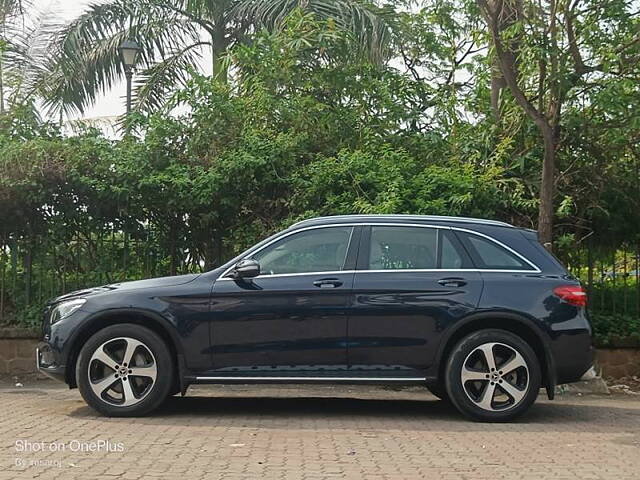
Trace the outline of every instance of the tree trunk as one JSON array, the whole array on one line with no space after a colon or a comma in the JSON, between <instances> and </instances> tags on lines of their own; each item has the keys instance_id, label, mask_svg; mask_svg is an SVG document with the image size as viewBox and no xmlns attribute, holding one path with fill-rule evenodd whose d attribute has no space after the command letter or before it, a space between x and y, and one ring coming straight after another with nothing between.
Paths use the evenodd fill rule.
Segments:
<instances>
[{"instance_id":1,"label":"tree trunk","mask_svg":"<svg viewBox=\"0 0 640 480\"><path fill-rule=\"evenodd\" d=\"M538 221L538 234L540 242L549 250L552 250L553 230L553 207L554 179L556 147L556 139L553 128L545 125L541 130L544 143L544 153L540 189L540 197Z\"/></svg>"},{"instance_id":2,"label":"tree trunk","mask_svg":"<svg viewBox=\"0 0 640 480\"><path fill-rule=\"evenodd\" d=\"M1 252L0 255L0 262L1 266L0 275L0 323L4 323L4 315L5 293L6 271L6 265L7 261L6 254L6 241L3 239L0 243Z\"/></svg>"},{"instance_id":3,"label":"tree trunk","mask_svg":"<svg viewBox=\"0 0 640 480\"><path fill-rule=\"evenodd\" d=\"M221 19L216 25L215 30L212 35L212 74L213 78L224 83L227 83L227 70L222 61L222 56L226 50L227 46L227 41L225 37L226 29L226 23Z\"/></svg>"},{"instance_id":4,"label":"tree trunk","mask_svg":"<svg viewBox=\"0 0 640 480\"><path fill-rule=\"evenodd\" d=\"M169 273L171 277L177 274L177 252L176 243L177 239L176 238L177 234L175 226L171 223L169 233L169 240L170 262L170 271Z\"/></svg>"},{"instance_id":5,"label":"tree trunk","mask_svg":"<svg viewBox=\"0 0 640 480\"><path fill-rule=\"evenodd\" d=\"M25 302L27 306L31 306L32 294L32 287L33 251L33 240L29 239L27 243L27 248L25 254L24 260L25 278Z\"/></svg>"},{"instance_id":6,"label":"tree trunk","mask_svg":"<svg viewBox=\"0 0 640 480\"><path fill-rule=\"evenodd\" d=\"M222 66L220 57L220 53L218 49L215 45L212 49L212 77L216 79L221 75Z\"/></svg>"},{"instance_id":7,"label":"tree trunk","mask_svg":"<svg viewBox=\"0 0 640 480\"><path fill-rule=\"evenodd\" d=\"M4 114L5 110L4 106L5 102L4 97L5 97L4 92L4 81L3 77L4 73L3 68L3 61L4 49L2 48L2 44L0 44L0 114Z\"/></svg>"},{"instance_id":8,"label":"tree trunk","mask_svg":"<svg viewBox=\"0 0 640 480\"><path fill-rule=\"evenodd\" d=\"M478 0L482 12L487 22L494 46L498 66L503 79L518 104L537 126L542 135L544 143L544 154L541 178L539 211L538 220L538 233L540 242L548 249L552 250L553 230L553 202L555 163L555 154L559 136L557 135L560 116L561 101L559 99L548 117L543 111L537 109L527 97L519 81L518 55L520 50L520 37L503 39L503 32L516 22L523 18L523 9L521 0L506 3L495 0ZM495 73L492 77L492 107L495 112L499 89Z\"/></svg>"}]
</instances>

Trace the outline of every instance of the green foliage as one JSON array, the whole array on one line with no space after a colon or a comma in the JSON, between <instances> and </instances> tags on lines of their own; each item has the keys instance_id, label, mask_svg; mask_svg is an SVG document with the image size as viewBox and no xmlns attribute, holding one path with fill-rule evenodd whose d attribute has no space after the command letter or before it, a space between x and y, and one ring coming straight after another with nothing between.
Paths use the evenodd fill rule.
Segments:
<instances>
[{"instance_id":1,"label":"green foliage","mask_svg":"<svg viewBox=\"0 0 640 480\"><path fill-rule=\"evenodd\" d=\"M617 315L602 313L591 313L590 318L597 345L602 346L616 346L616 342L620 342L620 339L640 341L640 318L636 315Z\"/></svg>"},{"instance_id":2,"label":"green foliage","mask_svg":"<svg viewBox=\"0 0 640 480\"><path fill-rule=\"evenodd\" d=\"M502 219L530 229L536 226L542 150L539 133L505 89L499 97L500 118L492 114L491 86L494 69L482 18L475 2L440 0L419 5L407 1L377 8L361 2L188 2L189 11L162 16L173 1L115 1L94 7L60 34L68 57L50 79L52 99L81 109L122 71L114 49L125 36L145 36L143 64L153 70L142 71L143 84L138 91L153 113L136 113L126 119L127 135L112 141L91 128L68 137L38 117L34 102L25 102L0 115L0 322L35 323L44 299L74 289L128 279L213 269L246 247L298 219L316 215L363 213L397 213L463 215ZM626 6L613 0L604 10L593 4L579 20L588 62L599 58L607 74L588 74L582 93L574 89L563 104L559 135L555 207L557 251L583 277L586 261L582 240L593 229L594 261L599 267L623 244L635 245L640 237L639 168L640 97L634 69L616 72L616 48L602 31L609 24L616 27L615 41L627 38L638 20L625 18ZM594 286L591 306L598 337L638 332L637 315L626 318L612 302L634 304L637 291L604 282ZM224 56L214 58L219 73L211 78L195 72L196 60L180 49L198 42L193 29L217 26L215 15L247 15L251 8L257 16L244 25L226 22ZM538 62L550 46L528 41L519 60L532 99ZM392 62L383 62L384 51L364 53L362 42L367 35L385 36L369 26L379 17L388 21ZM522 31L516 24L504 32L515 40ZM635 57L627 52L624 60L632 65ZM73 55L74 41L84 46Z\"/></svg>"},{"instance_id":3,"label":"green foliage","mask_svg":"<svg viewBox=\"0 0 640 480\"><path fill-rule=\"evenodd\" d=\"M204 54L212 56L213 77L224 82L228 72L223 60L230 47L252 44L251 31L267 30L277 32L289 25L289 14L300 9L331 24L333 30L341 32L341 36L349 41L353 51L365 57L380 61L387 56L388 28L381 12L371 4L357 0L317 0L304 2L276 0L226 0L213 2L202 0L111 0L90 5L87 11L61 30L55 43L53 62L55 69L49 81L50 87L45 97L50 106L59 105L65 112L84 111L104 88L110 88L125 73L118 49L124 40L135 40L140 46L139 81L135 91L135 108L144 111L157 111L178 87L185 87L193 70L197 69ZM306 40L299 36L298 41L302 43Z\"/></svg>"},{"instance_id":4,"label":"green foliage","mask_svg":"<svg viewBox=\"0 0 640 480\"><path fill-rule=\"evenodd\" d=\"M322 159L308 165L300 174L294 200L298 205L306 205L312 208L304 212L304 216L357 213L405 213L443 215L473 215L490 217L495 213L499 199L496 195L495 180L500 176L497 170L480 171L468 165L451 165L447 167L420 161L403 151L386 145L366 150L342 151L335 157Z\"/></svg>"}]
</instances>

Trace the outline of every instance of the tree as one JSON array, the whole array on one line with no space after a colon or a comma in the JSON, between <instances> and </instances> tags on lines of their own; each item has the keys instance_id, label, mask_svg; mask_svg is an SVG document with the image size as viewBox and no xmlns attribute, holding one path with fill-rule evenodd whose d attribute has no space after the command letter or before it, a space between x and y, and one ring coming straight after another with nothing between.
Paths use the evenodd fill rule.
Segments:
<instances>
[{"instance_id":1,"label":"tree","mask_svg":"<svg viewBox=\"0 0 640 480\"><path fill-rule=\"evenodd\" d=\"M372 6L359 0L302 0L298 1L270 0L265 1L245 0L112 0L107 3L92 5L89 10L65 28L59 35L57 61L59 68L50 96L52 102L62 99L67 109L80 111L93 102L100 91L111 86L115 80L123 74L123 68L117 48L125 39L135 39L141 46L141 79L136 89L136 108L155 110L166 98L168 93L185 85L193 70L197 70L204 50L211 52L213 76L224 81L228 72L222 57L232 45L249 42L251 34L263 28L279 29L292 9L299 7L324 19L331 18L342 29L351 32L359 48L378 58L382 57L387 39L387 26Z\"/></svg>"},{"instance_id":2,"label":"tree","mask_svg":"<svg viewBox=\"0 0 640 480\"><path fill-rule=\"evenodd\" d=\"M550 0L544 4L525 0L477 0L486 21L496 66L492 88L493 106L498 110L501 91L507 89L517 104L536 125L542 137L544 148L540 185L538 223L539 238L550 249L553 239L554 195L557 165L556 158L563 141L562 132L565 109L569 104L579 103L586 90L594 88L612 78L640 78L640 38L638 34L640 23L633 4L622 0Z\"/></svg>"},{"instance_id":3,"label":"tree","mask_svg":"<svg viewBox=\"0 0 640 480\"><path fill-rule=\"evenodd\" d=\"M540 130L517 101L504 77L477 0L428 0L419 11L407 8L393 19L393 54L398 61L376 63L364 55L354 55L354 31L297 7L280 23L258 32L250 21L244 38L233 44L221 66L230 65L230 80L187 72L185 85L164 106L148 115L135 113L129 117L130 135L113 141L90 129L67 136L37 116L32 103L12 94L9 110L0 116L0 318L37 320L45 299L69 290L121 280L208 269L227 260L245 247L302 217L348 213L400 213L481 216L535 229L539 203L540 171L544 149ZM554 249L563 259L588 262L580 240L587 236L599 248L591 250L603 272L621 245L638 242L640 223L635 221L640 210L640 85L636 64L638 20L619 0L577 4L572 22L579 57L570 53L565 16L558 9L558 48L551 49L550 32L535 20L549 9L522 1L522 12L501 23L499 41L515 57L505 65L516 73L515 84L548 122L550 103L562 99L554 157ZM48 79L66 71L47 69ZM585 268L573 268L572 273L585 276ZM629 282L629 294L635 295L637 284ZM553 93L560 85L563 97Z\"/></svg>"},{"instance_id":4,"label":"tree","mask_svg":"<svg viewBox=\"0 0 640 480\"><path fill-rule=\"evenodd\" d=\"M47 12L36 12L29 3L21 0L0 0L0 114L13 107L20 108L29 105L34 108L33 103L36 98L42 97L46 88L46 79L49 74L48 47L55 24L51 20Z\"/></svg>"}]
</instances>

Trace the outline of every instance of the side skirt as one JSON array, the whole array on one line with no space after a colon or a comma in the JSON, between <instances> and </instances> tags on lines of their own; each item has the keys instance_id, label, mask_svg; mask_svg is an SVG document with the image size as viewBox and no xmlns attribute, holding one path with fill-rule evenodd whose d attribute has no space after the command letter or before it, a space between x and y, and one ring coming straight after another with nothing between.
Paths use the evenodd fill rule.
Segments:
<instances>
[{"instance_id":1,"label":"side skirt","mask_svg":"<svg viewBox=\"0 0 640 480\"><path fill-rule=\"evenodd\" d=\"M426 384L430 379L427 377L369 377L357 376L353 377L345 376L337 376L333 377L327 376L320 377L304 376L297 377L293 376L228 376L194 376L185 378L185 383L192 384L270 384L274 383L285 384L372 384L384 385L382 384L407 385Z\"/></svg>"}]
</instances>

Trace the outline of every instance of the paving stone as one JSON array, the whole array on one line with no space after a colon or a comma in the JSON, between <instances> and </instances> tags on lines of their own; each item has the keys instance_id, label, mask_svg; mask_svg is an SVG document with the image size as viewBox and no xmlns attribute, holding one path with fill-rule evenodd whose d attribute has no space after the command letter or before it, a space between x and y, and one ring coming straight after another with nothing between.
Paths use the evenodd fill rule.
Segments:
<instances>
[{"instance_id":1,"label":"paving stone","mask_svg":"<svg viewBox=\"0 0 640 480\"><path fill-rule=\"evenodd\" d=\"M53 479L97 478L131 480L146 478L197 480L202 479L376 479L380 480L399 479L596 479L637 480L640 476L640 400L626 395L563 395L551 403L542 396L528 414L518 422L509 424L484 424L465 421L448 403L437 401L423 389L390 390L372 387L256 386L194 387L186 398L173 397L156 413L144 418L122 419L100 417L82 402L78 392L56 383L38 382L19 389L9 385L0 388L0 480L36 478ZM36 452L16 452L16 440L64 444L64 450ZM75 451L70 447L102 440L123 444L124 452L94 451ZM27 465L16 466L17 458Z\"/></svg>"}]
</instances>

